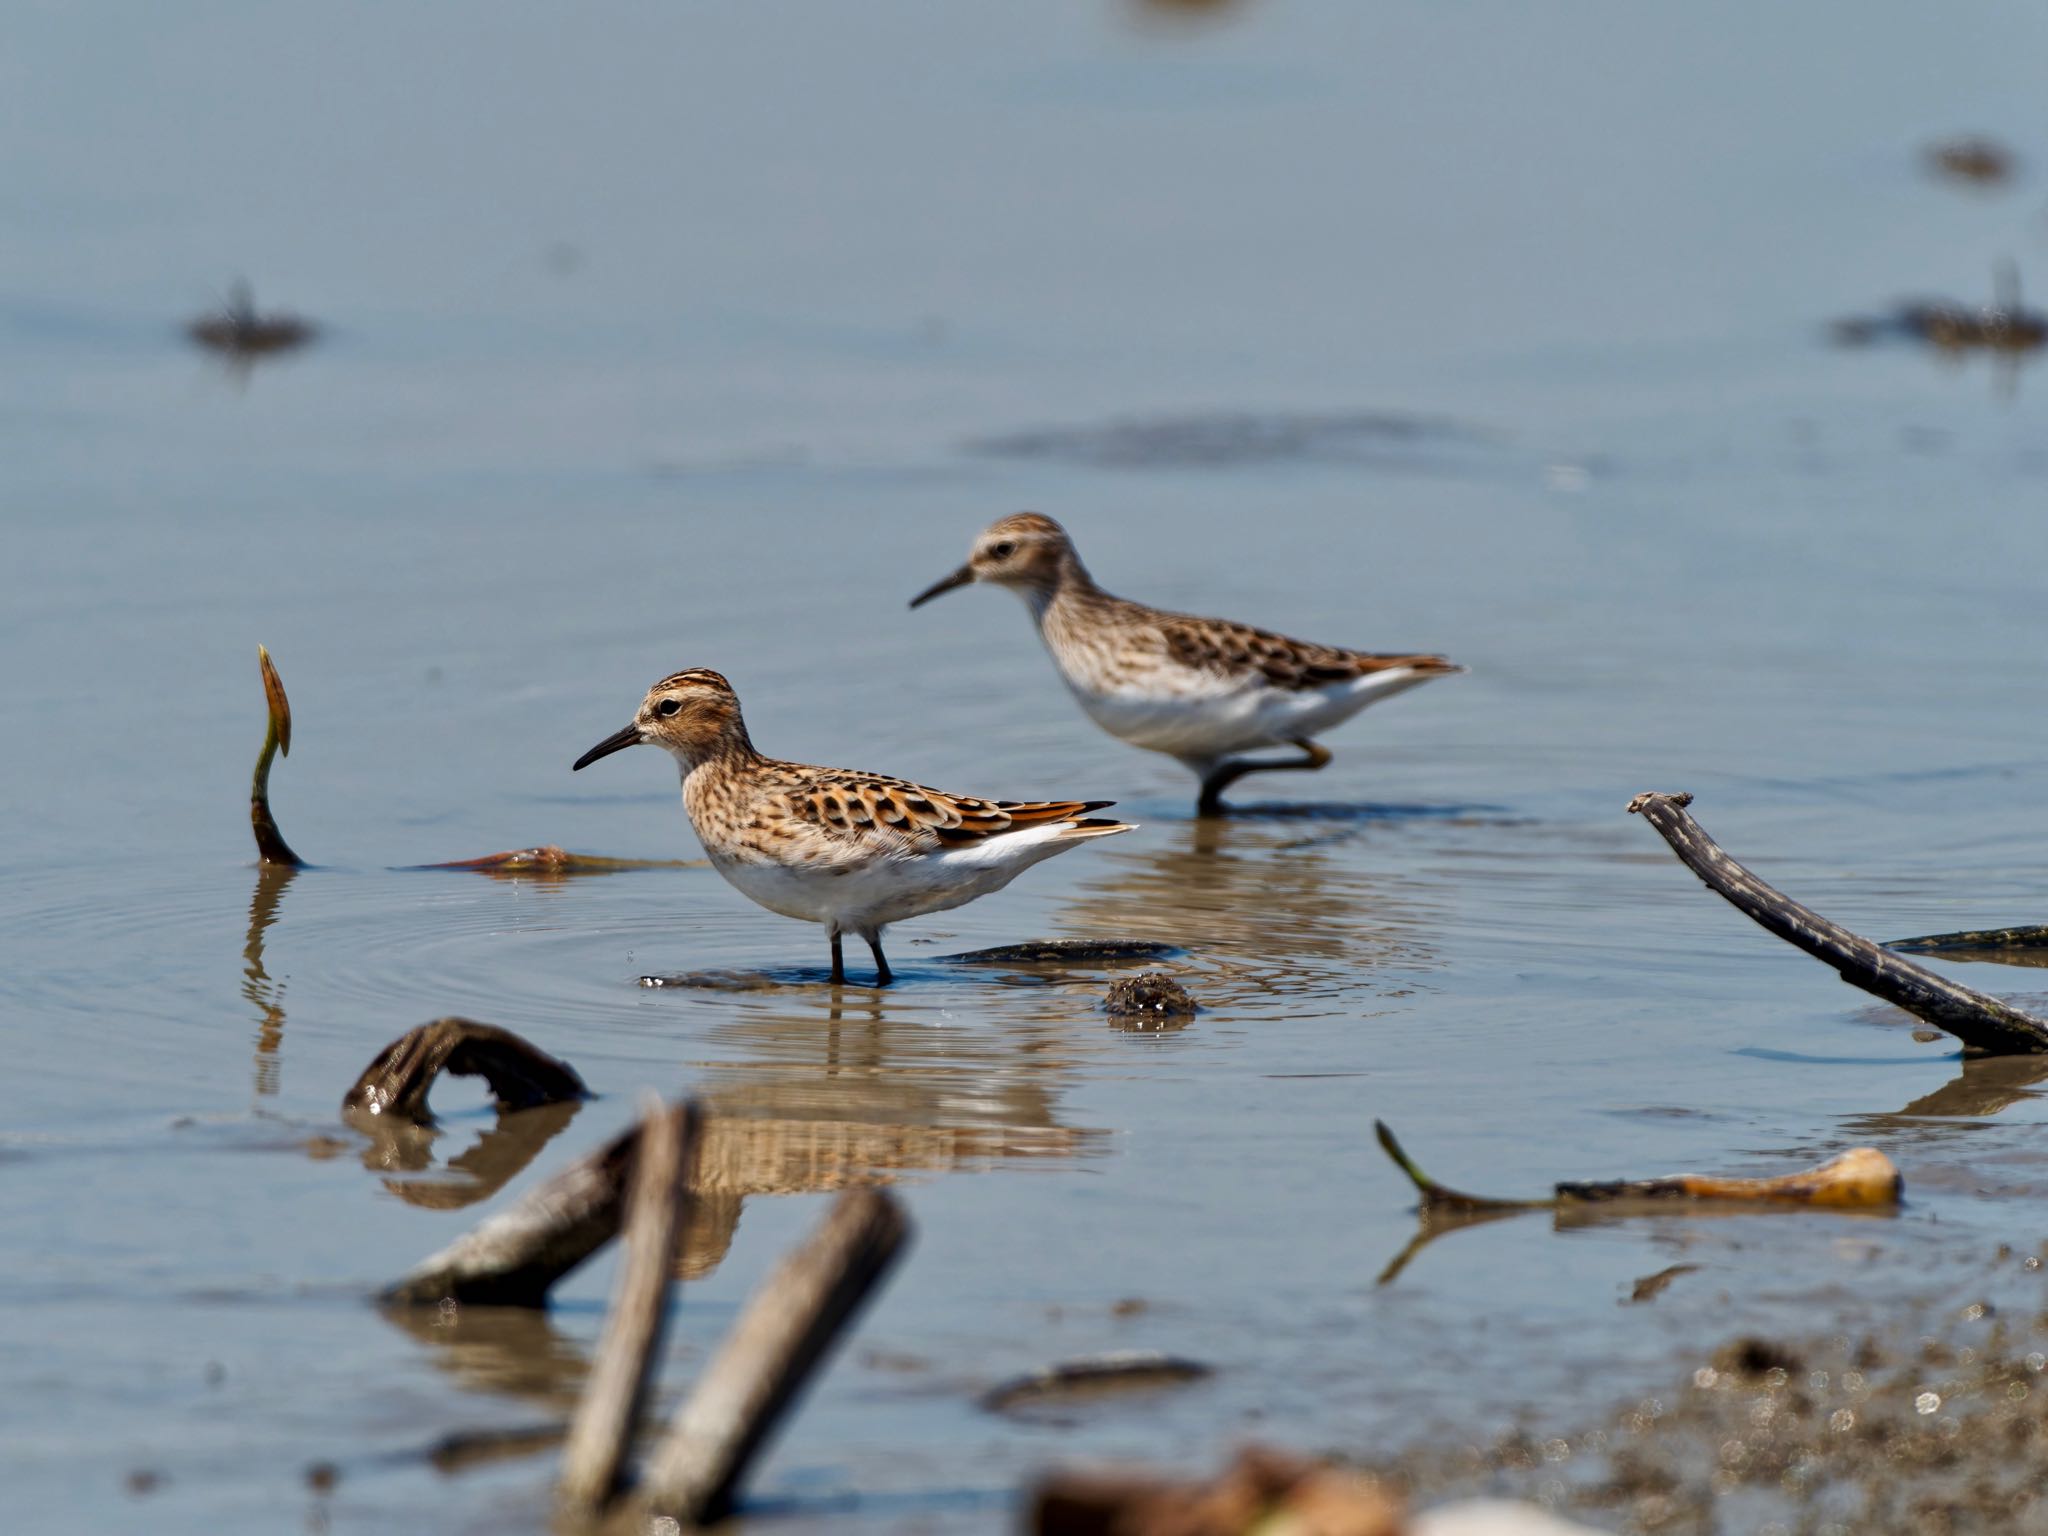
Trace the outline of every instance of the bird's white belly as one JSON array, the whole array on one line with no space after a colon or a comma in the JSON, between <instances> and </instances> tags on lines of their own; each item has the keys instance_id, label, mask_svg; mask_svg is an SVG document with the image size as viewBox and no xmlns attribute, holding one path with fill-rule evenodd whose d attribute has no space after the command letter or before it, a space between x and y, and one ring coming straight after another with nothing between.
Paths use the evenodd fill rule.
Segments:
<instances>
[{"instance_id":1,"label":"bird's white belly","mask_svg":"<svg viewBox=\"0 0 2048 1536\"><path fill-rule=\"evenodd\" d=\"M712 864L725 879L758 904L781 915L857 934L925 913L953 908L999 889L1031 865L1074 844L1060 838L1061 827L1043 827L1006 834L984 843L914 855L865 857L844 862L791 865L733 855L713 855Z\"/></svg>"},{"instance_id":2,"label":"bird's white belly","mask_svg":"<svg viewBox=\"0 0 2048 1536\"><path fill-rule=\"evenodd\" d=\"M1134 745L1182 758L1204 760L1310 737L1339 724L1377 700L1426 680L1431 674L1400 667L1316 689L1286 690L1263 683L1194 682L1175 690L1162 687L1155 681L1102 688L1069 678L1069 686L1090 718L1105 731Z\"/></svg>"}]
</instances>

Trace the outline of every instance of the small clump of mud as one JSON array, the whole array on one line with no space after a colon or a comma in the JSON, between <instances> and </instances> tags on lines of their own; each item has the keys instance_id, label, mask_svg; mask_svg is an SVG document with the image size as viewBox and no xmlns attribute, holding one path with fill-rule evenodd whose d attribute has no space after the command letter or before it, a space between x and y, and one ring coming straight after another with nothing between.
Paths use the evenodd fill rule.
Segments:
<instances>
[{"instance_id":1,"label":"small clump of mud","mask_svg":"<svg viewBox=\"0 0 2048 1536\"><path fill-rule=\"evenodd\" d=\"M1908 1328L1815 1338L1737 1337L1704 1354L1664 1392L1624 1406L1603 1423L1547 1432L1526 1424L1486 1445L1422 1447L1390 1463L1365 1468L1419 1504L1475 1494L1516 1496L1623 1531L1697 1536L1733 1530L1775 1530L1787 1536L1870 1536L2048 1528L2048 1489L2040 1477L2048 1435L2048 1312L2010 1321L1973 1302L1926 1334Z\"/></svg>"},{"instance_id":2,"label":"small clump of mud","mask_svg":"<svg viewBox=\"0 0 2048 1536\"><path fill-rule=\"evenodd\" d=\"M1112 983L1105 997L1104 1008L1112 1017L1125 1019L1188 1018L1196 1014L1197 1006L1193 998L1179 982L1162 972L1148 971L1134 977L1119 979Z\"/></svg>"}]
</instances>

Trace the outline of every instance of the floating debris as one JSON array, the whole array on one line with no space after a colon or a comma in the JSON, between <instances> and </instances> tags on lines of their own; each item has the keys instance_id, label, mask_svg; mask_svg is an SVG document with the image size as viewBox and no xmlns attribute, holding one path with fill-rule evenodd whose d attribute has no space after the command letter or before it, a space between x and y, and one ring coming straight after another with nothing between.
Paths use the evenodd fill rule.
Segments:
<instances>
[{"instance_id":1,"label":"floating debris","mask_svg":"<svg viewBox=\"0 0 2048 1536\"><path fill-rule=\"evenodd\" d=\"M451 1432L435 1441L425 1453L425 1458L439 1473L453 1475L503 1460L520 1458L552 1450L567 1438L568 1425L561 1423Z\"/></svg>"},{"instance_id":2,"label":"floating debris","mask_svg":"<svg viewBox=\"0 0 2048 1536\"><path fill-rule=\"evenodd\" d=\"M2048 314L2024 307L2017 269L2011 262L2001 262L1995 271L1995 295L1991 303L1979 307L1944 299L1903 300L1886 313L1846 317L1832 323L1830 333L1839 345L1860 346L1888 340L1918 341L1950 355L1981 350L2015 360L2048 344Z\"/></svg>"},{"instance_id":3,"label":"floating debris","mask_svg":"<svg viewBox=\"0 0 2048 1536\"><path fill-rule=\"evenodd\" d=\"M1400 1506L1367 1477L1270 1449L1255 1446L1241 1451L1223 1473L1208 1481L1170 1480L1152 1474L1114 1471L1056 1472L1045 1478L1032 1494L1023 1529L1035 1536L1248 1536L1252 1533L1296 1533L1300 1536L1397 1536L1403 1529Z\"/></svg>"},{"instance_id":4,"label":"floating debris","mask_svg":"<svg viewBox=\"0 0 2048 1536\"><path fill-rule=\"evenodd\" d=\"M266 735L252 777L250 808L252 827L262 863L293 868L303 867L304 862L286 843L276 825L269 803L268 780L272 762L277 753L289 754L292 724L288 698L266 648L259 644L259 664L267 705Z\"/></svg>"},{"instance_id":5,"label":"floating debris","mask_svg":"<svg viewBox=\"0 0 2048 1536\"><path fill-rule=\"evenodd\" d=\"M2006 146L1987 136L1975 134L1963 134L1932 143L1923 152L1928 169L1939 178L1985 187L2001 185L2011 179L2017 169L2017 156Z\"/></svg>"},{"instance_id":6,"label":"floating debris","mask_svg":"<svg viewBox=\"0 0 2048 1536\"><path fill-rule=\"evenodd\" d=\"M1000 1413L1127 1392L1147 1391L1206 1379L1214 1374L1214 1367L1195 1360L1154 1351L1122 1351L1058 1363L992 1387L977 1400L982 1409Z\"/></svg>"},{"instance_id":7,"label":"floating debris","mask_svg":"<svg viewBox=\"0 0 2048 1536\"><path fill-rule=\"evenodd\" d=\"M1098 425L1043 428L974 439L964 445L967 452L980 456L1042 460L1113 469L1221 468L1295 461L1309 461L1420 467L1430 449L1448 446L1472 447L1486 442L1483 435L1454 421L1385 413L1313 414L1221 412L1120 420Z\"/></svg>"},{"instance_id":8,"label":"floating debris","mask_svg":"<svg viewBox=\"0 0 2048 1536\"><path fill-rule=\"evenodd\" d=\"M470 870L494 876L537 875L547 877L608 874L634 870L707 867L706 861L619 858L571 852L557 845L540 845L500 852L469 859L410 866L414 870Z\"/></svg>"},{"instance_id":9,"label":"floating debris","mask_svg":"<svg viewBox=\"0 0 2048 1536\"><path fill-rule=\"evenodd\" d=\"M500 1111L530 1108L588 1097L588 1091L573 1067L541 1051L510 1030L461 1018L446 1017L408 1031L379 1052L344 1096L343 1113L395 1119L423 1125L433 1123L426 1098L440 1074L483 1077Z\"/></svg>"},{"instance_id":10,"label":"floating debris","mask_svg":"<svg viewBox=\"0 0 2048 1536\"><path fill-rule=\"evenodd\" d=\"M1632 1287L1629 1304L1645 1304L1655 1299L1677 1279L1688 1274L1698 1272L1701 1266L1696 1264L1683 1263L1672 1265L1655 1273L1636 1280Z\"/></svg>"},{"instance_id":11,"label":"floating debris","mask_svg":"<svg viewBox=\"0 0 2048 1536\"><path fill-rule=\"evenodd\" d=\"M1103 1005L1113 1018L1146 1020L1191 1018L1198 1010L1194 999L1176 980L1162 972L1143 972L1139 976L1119 979L1110 986Z\"/></svg>"},{"instance_id":12,"label":"floating debris","mask_svg":"<svg viewBox=\"0 0 2048 1536\"><path fill-rule=\"evenodd\" d=\"M1559 1182L1549 1199L1498 1199L1471 1195L1438 1184L1413 1163L1384 1122L1374 1122L1380 1146L1417 1188L1424 1216L1440 1211L1456 1214L1554 1208L1583 1203L1666 1202L1670 1201L1772 1203L1859 1209L1887 1208L1896 1205L1902 1193L1902 1178L1890 1159L1875 1148L1853 1148L1816 1167L1772 1178L1747 1178L1686 1174L1647 1179Z\"/></svg>"},{"instance_id":13,"label":"floating debris","mask_svg":"<svg viewBox=\"0 0 2048 1536\"><path fill-rule=\"evenodd\" d=\"M1689 793L1645 793L1633 797L1627 811L1644 816L1701 881L1768 931L1828 964L1847 982L1905 1010L1961 1040L1966 1050L1995 1054L2048 1052L2048 1024L1998 999L1950 981L1834 923L1776 891L1722 851L1686 811L1693 798Z\"/></svg>"},{"instance_id":14,"label":"floating debris","mask_svg":"<svg viewBox=\"0 0 2048 1536\"><path fill-rule=\"evenodd\" d=\"M187 335L199 345L243 363L265 356L302 347L315 339L319 331L312 322L287 312L260 313L255 306L252 290L246 281L235 282L223 307L188 324Z\"/></svg>"},{"instance_id":15,"label":"floating debris","mask_svg":"<svg viewBox=\"0 0 2048 1536\"><path fill-rule=\"evenodd\" d=\"M1099 961L1162 960L1185 954L1179 947L1163 942L1128 939L1056 939L1004 945L939 957L942 962L955 964L1076 963Z\"/></svg>"}]
</instances>

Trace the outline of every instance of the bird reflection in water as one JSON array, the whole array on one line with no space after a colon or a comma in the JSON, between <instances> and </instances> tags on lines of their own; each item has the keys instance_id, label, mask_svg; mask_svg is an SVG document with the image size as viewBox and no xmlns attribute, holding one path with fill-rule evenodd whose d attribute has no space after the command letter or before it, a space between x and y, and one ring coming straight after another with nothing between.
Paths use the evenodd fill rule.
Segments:
<instances>
[{"instance_id":1,"label":"bird reflection in water","mask_svg":"<svg viewBox=\"0 0 2048 1536\"><path fill-rule=\"evenodd\" d=\"M724 1256L748 1196L823 1192L910 1176L978 1172L1005 1166L1067 1162L1108 1152L1108 1131L1062 1124L1058 1104L1087 1045L1074 1026L1071 1003L1053 1007L1040 989L1009 988L971 1028L945 1027L934 1009L988 995L987 978L963 970L958 988L946 982L892 996L860 988L808 988L743 993L709 1037L730 1058L704 1064L692 1089L709 1111L697 1170L697 1196L685 1247L684 1276L708 1272ZM938 992L956 992L942 1004L932 999Z\"/></svg>"},{"instance_id":2,"label":"bird reflection in water","mask_svg":"<svg viewBox=\"0 0 2048 1536\"><path fill-rule=\"evenodd\" d=\"M1387 970L1410 974L1437 969L1438 888L1429 880L1372 869L1361 855L1367 822L1202 818L1170 828L1164 841L1126 849L1108 847L1062 916L1062 926L1075 934L1115 934L1166 941L1186 950L1199 969L1190 982L1205 1008L1286 996L1292 1006L1353 1011L1359 986L1383 987Z\"/></svg>"}]
</instances>

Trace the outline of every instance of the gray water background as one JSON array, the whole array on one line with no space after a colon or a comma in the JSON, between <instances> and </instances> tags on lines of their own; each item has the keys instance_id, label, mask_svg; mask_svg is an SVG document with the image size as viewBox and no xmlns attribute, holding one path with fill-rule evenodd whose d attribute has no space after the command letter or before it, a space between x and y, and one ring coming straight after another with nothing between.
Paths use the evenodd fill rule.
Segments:
<instances>
[{"instance_id":1,"label":"gray water background","mask_svg":"<svg viewBox=\"0 0 2048 1536\"><path fill-rule=\"evenodd\" d=\"M1963 1065L1705 895L1622 805L1638 789L1693 789L1708 830L1787 890L1878 936L2048 918L2040 381L1895 350L1831 350L1822 322L1912 292L1988 297L1994 260L2043 256L2042 15L2014 5L1675 8L1264 4L1201 27L1158 25L1119 5L649 7L550 18L491 7L17 6L0 53L0 735L8 745L0 1006L13 1090L0 1130L0 1468L15 1529L541 1529L549 1458L441 1477L414 1454L443 1432L561 1414L599 1328L610 1262L575 1277L546 1321L499 1332L395 1328L364 1297L491 1206L431 1209L335 1118L340 1091L386 1039L436 1014L485 1017L570 1059L598 1091L498 1202L623 1125L641 1088L691 1092L828 1149L763 1171L713 1272L686 1285L665 1382L679 1388L764 1271L823 1209L804 1167L898 1176L919 1246L761 1472L764 1525L995 1530L1034 1468L1078 1456L1199 1464L1245 1437L1353 1453L1626 1399L1725 1332L1857 1317L1976 1280L1986 1251L2037 1238L2039 1100L2021 1075ZM669 765L651 752L567 772L661 673L689 664L727 671L764 748L996 795L1113 795L1144 830L1039 868L1001 896L896 931L894 991L644 992L642 970L817 968L823 936L752 908L703 868L544 884L400 868L542 841L635 857L694 857ZM1347 726L1323 775L1246 782L1238 796L1335 808L1197 827L1181 771L1096 735L1072 708L1011 600L984 590L904 611L992 516L1029 505L1061 517L1112 590L1362 647L1444 649L1473 668ZM1375 1287L1413 1229L1410 1194L1370 1144L1379 1115L1446 1181L1516 1194L1564 1177L1685 1169L1772 1173L1862 1142L1894 1156L1913 1196L1900 1218L1665 1219L1555 1231L1539 1217L1449 1235ZM933 956L1030 936L1172 939L1205 1013L1171 1034L1119 1033L1096 1007L1107 977L962 974ZM1219 1367L1207 1385L1025 1425L975 1411L978 1389L1051 1358L1122 1346L1174 1349ZM251 868L241 786L262 728L254 645L277 657L298 716L275 807L312 870L266 887ZM318 347L235 378L177 333L239 277L328 327ZM1996 196L1931 183L1919 146L1964 127L2001 133L2032 158ZM1215 414L1399 419L1267 456L1216 451ZM461 1084L443 1088L443 1164L493 1125ZM1104 464L1103 427L1166 422L1165 450ZM1651 1307L1619 1306L1635 1276L1700 1263ZM2031 973L1967 967L1966 980L2023 993Z\"/></svg>"}]
</instances>

